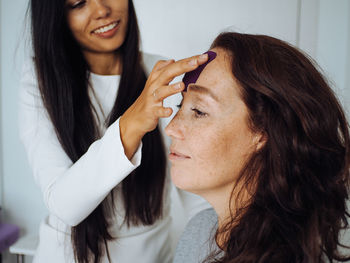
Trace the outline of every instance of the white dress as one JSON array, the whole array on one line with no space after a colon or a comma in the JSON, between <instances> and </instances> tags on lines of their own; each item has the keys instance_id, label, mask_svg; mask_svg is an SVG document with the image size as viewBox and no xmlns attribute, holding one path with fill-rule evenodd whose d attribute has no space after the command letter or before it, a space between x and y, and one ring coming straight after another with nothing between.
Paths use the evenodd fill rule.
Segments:
<instances>
[{"instance_id":1,"label":"white dress","mask_svg":"<svg viewBox=\"0 0 350 263\"><path fill-rule=\"evenodd\" d=\"M50 214L41 223L39 233L39 243L33 262L37 263L74 262L70 233L71 227L77 225L89 215L111 191L115 189L116 207L114 223L110 232L118 238L108 243L109 250L112 262L123 263L133 262L154 263L162 263L171 262L173 249L170 230L172 221L170 214L170 180L168 174L166 178L164 201L164 217L151 226L133 226L129 228L123 222L125 211L121 200L119 183L140 164L142 143L138 148L131 161L125 156L119 133L119 119L108 128L104 126L104 121L113 107L119 84L120 76L102 76L91 73L89 94L100 121L99 126L102 137L91 145L88 150L77 162L73 163L63 150L58 140L51 122L43 105L38 88L36 76L33 63L28 63L24 68L21 83L19 109L19 122L20 138L24 145L35 180L42 192L45 204ZM197 199L180 191L180 194L184 199L188 209L193 209L193 214L206 207L205 201ZM143 54L144 67L148 76L154 65L161 57L147 54ZM180 101L180 95L169 98L169 104L174 106ZM162 132L168 120L161 120L160 124ZM169 147L169 139L165 138L165 144ZM106 255L101 262L108 262Z\"/></svg>"}]
</instances>

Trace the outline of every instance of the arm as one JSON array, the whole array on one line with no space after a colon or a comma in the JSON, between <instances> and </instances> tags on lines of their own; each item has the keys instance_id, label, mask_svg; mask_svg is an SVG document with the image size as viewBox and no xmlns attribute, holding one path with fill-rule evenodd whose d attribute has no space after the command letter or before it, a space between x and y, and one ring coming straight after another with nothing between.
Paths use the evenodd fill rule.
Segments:
<instances>
[{"instance_id":1,"label":"arm","mask_svg":"<svg viewBox=\"0 0 350 263\"><path fill-rule=\"evenodd\" d=\"M174 85L168 85L173 78L186 72L195 69L200 64L205 62L208 58L196 56L176 62L172 61L162 61L158 62L147 81L146 85L140 96L123 115L123 116L109 127L103 137L92 144L88 150L78 161L73 164L61 147L51 122L42 103L38 89L33 67L27 67L24 72L20 92L20 105L19 114L20 136L27 152L34 176L44 195L44 201L50 212L55 215L68 225L77 225L92 212L114 187L118 184L134 169L140 164L141 156L140 150L141 146L141 138L148 132L153 130L157 125L159 117L165 117L171 115L171 110L162 106L163 99L182 90L184 86L181 82L182 89L174 89ZM157 91L157 96L154 96L154 91Z\"/></svg>"},{"instance_id":2,"label":"arm","mask_svg":"<svg viewBox=\"0 0 350 263\"><path fill-rule=\"evenodd\" d=\"M92 144L88 150L77 162L73 164L60 145L51 122L43 106L38 89L33 68L29 66L25 68L20 89L19 122L20 137L25 147L35 180L40 187L44 198L44 202L51 213L55 215L67 224L73 226L78 224L91 213L116 185L120 183L124 178L140 164L141 156L141 144L137 149L135 155L131 161L125 156L119 133L119 120L110 126L103 137Z\"/></svg>"}]
</instances>

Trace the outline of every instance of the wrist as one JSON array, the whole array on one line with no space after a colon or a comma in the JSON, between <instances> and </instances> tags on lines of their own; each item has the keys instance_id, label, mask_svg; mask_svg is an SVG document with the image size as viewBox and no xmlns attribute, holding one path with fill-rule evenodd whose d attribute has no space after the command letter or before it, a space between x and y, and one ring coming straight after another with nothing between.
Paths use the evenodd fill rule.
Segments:
<instances>
[{"instance_id":1,"label":"wrist","mask_svg":"<svg viewBox=\"0 0 350 263\"><path fill-rule=\"evenodd\" d=\"M138 128L138 125L133 122L123 115L120 117L119 124L119 125L121 137L132 138L136 139L137 140L141 140L145 133L141 131L142 130Z\"/></svg>"},{"instance_id":2,"label":"wrist","mask_svg":"<svg viewBox=\"0 0 350 263\"><path fill-rule=\"evenodd\" d=\"M141 132L132 122L128 122L127 118L126 118L122 116L119 121L120 137L122 144L124 148L124 152L126 156L130 161L140 144L144 133Z\"/></svg>"}]
</instances>

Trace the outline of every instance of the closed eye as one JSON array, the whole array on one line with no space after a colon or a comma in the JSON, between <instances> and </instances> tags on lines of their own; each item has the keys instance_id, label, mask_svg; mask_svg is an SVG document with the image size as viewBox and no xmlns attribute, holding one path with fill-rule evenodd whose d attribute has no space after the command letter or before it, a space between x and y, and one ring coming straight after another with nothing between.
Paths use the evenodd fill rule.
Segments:
<instances>
[{"instance_id":1,"label":"closed eye","mask_svg":"<svg viewBox=\"0 0 350 263\"><path fill-rule=\"evenodd\" d=\"M78 1L70 5L71 10L72 9L76 9L80 8L84 6L86 2L85 0L81 0L83 1Z\"/></svg>"},{"instance_id":2,"label":"closed eye","mask_svg":"<svg viewBox=\"0 0 350 263\"><path fill-rule=\"evenodd\" d=\"M198 118L206 117L208 114L199 110L195 108L191 108L191 110L195 113L195 117Z\"/></svg>"}]
</instances>

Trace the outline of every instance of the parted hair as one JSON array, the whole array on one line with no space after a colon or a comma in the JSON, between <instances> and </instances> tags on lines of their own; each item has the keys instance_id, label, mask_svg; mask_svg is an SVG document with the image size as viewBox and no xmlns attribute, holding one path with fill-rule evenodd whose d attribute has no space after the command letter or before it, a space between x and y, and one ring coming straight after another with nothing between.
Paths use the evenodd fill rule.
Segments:
<instances>
[{"instance_id":1,"label":"parted hair","mask_svg":"<svg viewBox=\"0 0 350 263\"><path fill-rule=\"evenodd\" d=\"M283 262L298 263L311 263L345 261L350 259L339 251L339 247L348 248L340 243L341 230L347 227L348 214L346 204L348 197L350 157L349 146L349 126L343 110L334 93L314 62L296 48L285 42L269 36L227 32L219 35L212 44L212 48L221 48L230 56L232 74L239 84L241 97L247 107L249 116L247 121L252 130L263 133L265 144L250 156L242 170L231 197L231 220L217 230L216 238L220 233L225 237L223 256L213 254L207 258L205 262L240 263L279 263ZM241 197L248 191L251 197L238 207L233 207Z\"/></svg>"}]
</instances>

